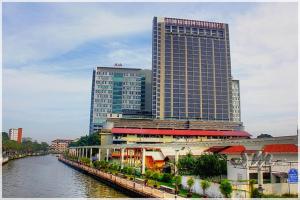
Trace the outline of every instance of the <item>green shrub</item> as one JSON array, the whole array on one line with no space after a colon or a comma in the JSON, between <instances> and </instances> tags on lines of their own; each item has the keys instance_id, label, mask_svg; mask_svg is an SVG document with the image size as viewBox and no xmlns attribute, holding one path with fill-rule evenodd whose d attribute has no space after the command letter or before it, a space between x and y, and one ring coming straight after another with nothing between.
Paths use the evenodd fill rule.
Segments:
<instances>
[{"instance_id":1,"label":"green shrub","mask_svg":"<svg viewBox=\"0 0 300 200\"><path fill-rule=\"evenodd\" d=\"M152 176L153 172L151 170L147 170L145 173L145 175L146 179L150 179Z\"/></svg>"},{"instance_id":2,"label":"green shrub","mask_svg":"<svg viewBox=\"0 0 300 200\"><path fill-rule=\"evenodd\" d=\"M169 173L163 173L161 179L162 182L170 183L172 180L173 176Z\"/></svg>"},{"instance_id":3,"label":"green shrub","mask_svg":"<svg viewBox=\"0 0 300 200\"><path fill-rule=\"evenodd\" d=\"M124 166L122 170L121 168L121 172L125 174L128 174L128 167L126 166Z\"/></svg>"},{"instance_id":4,"label":"green shrub","mask_svg":"<svg viewBox=\"0 0 300 200\"><path fill-rule=\"evenodd\" d=\"M233 190L232 187L231 182L230 184L229 180L225 179L223 180L222 180L219 187L221 192L226 198L230 198L232 191Z\"/></svg>"},{"instance_id":5,"label":"green shrub","mask_svg":"<svg viewBox=\"0 0 300 200\"><path fill-rule=\"evenodd\" d=\"M152 176L151 177L152 179L157 181L158 179L159 181L160 173L158 172L153 172Z\"/></svg>"},{"instance_id":6,"label":"green shrub","mask_svg":"<svg viewBox=\"0 0 300 200\"><path fill-rule=\"evenodd\" d=\"M128 167L127 172L128 175L133 175L134 174L134 170L136 170L132 167Z\"/></svg>"}]
</instances>

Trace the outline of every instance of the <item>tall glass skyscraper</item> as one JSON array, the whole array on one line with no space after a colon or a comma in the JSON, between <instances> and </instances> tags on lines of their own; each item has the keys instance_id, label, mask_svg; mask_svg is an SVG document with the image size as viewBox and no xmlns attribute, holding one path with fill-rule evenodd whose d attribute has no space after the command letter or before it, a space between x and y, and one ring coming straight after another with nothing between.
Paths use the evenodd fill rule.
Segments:
<instances>
[{"instance_id":1,"label":"tall glass skyscraper","mask_svg":"<svg viewBox=\"0 0 300 200\"><path fill-rule=\"evenodd\" d=\"M151 93L146 91L151 85L151 80L149 81L149 75L150 70L145 70L130 68L123 68L119 66L114 67L98 67L93 70L92 89L91 98L90 123L89 134L99 131L103 126L107 118L107 114L122 114L127 113L132 114L144 112L151 109L151 97L150 99Z\"/></svg>"},{"instance_id":2,"label":"tall glass skyscraper","mask_svg":"<svg viewBox=\"0 0 300 200\"><path fill-rule=\"evenodd\" d=\"M154 17L153 21L152 78L153 85L152 90L152 114L157 118L164 119L169 118L186 119L219 120L232 121L232 103L231 70L230 54L229 33L228 24L211 22L170 18L162 18Z\"/></svg>"}]
</instances>

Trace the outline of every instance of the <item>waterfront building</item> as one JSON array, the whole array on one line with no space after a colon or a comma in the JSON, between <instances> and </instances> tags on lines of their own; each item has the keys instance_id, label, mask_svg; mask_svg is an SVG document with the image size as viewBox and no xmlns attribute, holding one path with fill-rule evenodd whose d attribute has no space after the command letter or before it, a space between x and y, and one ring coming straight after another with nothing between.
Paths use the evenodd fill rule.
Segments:
<instances>
[{"instance_id":1,"label":"waterfront building","mask_svg":"<svg viewBox=\"0 0 300 200\"><path fill-rule=\"evenodd\" d=\"M153 95L152 102L152 114L157 118L164 119L168 118L187 119L233 121L232 89L229 32L228 24L202 21L171 18L162 18L154 17L153 21L152 60L152 64L153 86L152 91Z\"/></svg>"},{"instance_id":2,"label":"waterfront building","mask_svg":"<svg viewBox=\"0 0 300 200\"><path fill-rule=\"evenodd\" d=\"M100 134L101 140L106 141L106 142L100 144L122 144L145 143L162 143L185 142L198 142L210 140L242 139L250 138L250 134L243 130L241 123L235 122L207 121L193 120L185 121L187 120L155 119L144 118L144 119L118 117L112 116L108 116L106 124Z\"/></svg>"},{"instance_id":3,"label":"waterfront building","mask_svg":"<svg viewBox=\"0 0 300 200\"><path fill-rule=\"evenodd\" d=\"M239 122L241 121L241 117L240 102L240 91L239 80L232 80L232 120L235 122Z\"/></svg>"},{"instance_id":4,"label":"waterfront building","mask_svg":"<svg viewBox=\"0 0 300 200\"><path fill-rule=\"evenodd\" d=\"M66 151L68 149L69 145L73 140L65 139L55 139L57 140L53 140L51 143L50 147L50 151L54 152L55 153L62 153Z\"/></svg>"},{"instance_id":5,"label":"waterfront building","mask_svg":"<svg viewBox=\"0 0 300 200\"><path fill-rule=\"evenodd\" d=\"M89 133L98 132L103 126L107 118L107 114L113 114L122 115L120 114L137 115L145 114L151 112L151 92L149 92L151 87L151 71L145 69L143 70L135 68L124 68L120 65L116 65L113 67L97 67L93 71L90 117L90 124Z\"/></svg>"},{"instance_id":6,"label":"waterfront building","mask_svg":"<svg viewBox=\"0 0 300 200\"><path fill-rule=\"evenodd\" d=\"M17 141L19 143L23 142L22 141L23 129L21 128L13 128L9 129L9 139L12 140Z\"/></svg>"}]
</instances>

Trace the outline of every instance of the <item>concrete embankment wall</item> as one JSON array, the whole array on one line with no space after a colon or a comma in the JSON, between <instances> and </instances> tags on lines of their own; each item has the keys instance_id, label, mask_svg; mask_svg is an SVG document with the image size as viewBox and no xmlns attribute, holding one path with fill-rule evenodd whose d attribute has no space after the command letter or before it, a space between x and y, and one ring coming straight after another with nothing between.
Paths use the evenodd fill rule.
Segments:
<instances>
[{"instance_id":1,"label":"concrete embankment wall","mask_svg":"<svg viewBox=\"0 0 300 200\"><path fill-rule=\"evenodd\" d=\"M143 197L162 198L172 198L176 197L174 195L160 190L137 183L115 175L103 172L97 169L80 164L79 163L67 160L61 157L57 158L62 162L76 169L93 176L95 178L97 178L102 181L113 187L122 191L130 196L135 197Z\"/></svg>"}]
</instances>

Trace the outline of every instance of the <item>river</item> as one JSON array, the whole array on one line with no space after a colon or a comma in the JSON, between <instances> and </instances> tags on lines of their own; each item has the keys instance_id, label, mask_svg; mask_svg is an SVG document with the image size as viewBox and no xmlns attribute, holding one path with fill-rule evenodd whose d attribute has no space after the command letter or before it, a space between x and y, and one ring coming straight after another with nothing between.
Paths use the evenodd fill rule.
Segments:
<instances>
[{"instance_id":1,"label":"river","mask_svg":"<svg viewBox=\"0 0 300 200\"><path fill-rule=\"evenodd\" d=\"M129 197L124 194L87 175L80 172L58 161L56 156L52 155L47 155L45 156L36 156L18 159L16 160L10 161L2 167L2 196L6 198L80 198L124 198Z\"/></svg>"}]
</instances>

